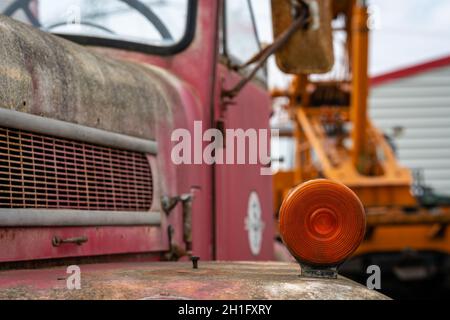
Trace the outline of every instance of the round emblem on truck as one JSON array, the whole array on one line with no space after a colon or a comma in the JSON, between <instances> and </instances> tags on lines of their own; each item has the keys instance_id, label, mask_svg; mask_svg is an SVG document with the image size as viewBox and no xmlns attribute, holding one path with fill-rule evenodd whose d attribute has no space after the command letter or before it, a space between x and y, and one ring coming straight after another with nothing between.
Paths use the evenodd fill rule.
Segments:
<instances>
[{"instance_id":1,"label":"round emblem on truck","mask_svg":"<svg viewBox=\"0 0 450 320\"><path fill-rule=\"evenodd\" d=\"M248 236L251 253L256 256L260 254L262 245L263 237L263 231L265 224L262 219L262 213L260 201L257 192L252 192L249 197L248 204L248 209L247 216L245 220L245 228L248 232Z\"/></svg>"}]
</instances>

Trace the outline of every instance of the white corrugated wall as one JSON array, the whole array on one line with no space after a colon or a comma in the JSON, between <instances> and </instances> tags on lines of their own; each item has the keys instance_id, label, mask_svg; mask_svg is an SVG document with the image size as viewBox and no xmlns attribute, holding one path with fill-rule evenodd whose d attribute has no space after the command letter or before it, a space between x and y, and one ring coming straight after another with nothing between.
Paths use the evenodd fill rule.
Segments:
<instances>
[{"instance_id":1,"label":"white corrugated wall","mask_svg":"<svg viewBox=\"0 0 450 320\"><path fill-rule=\"evenodd\" d=\"M370 112L375 124L387 134L391 134L394 127L403 127L403 134L394 140L398 148L398 153L401 163L407 167L417 169L423 169L426 184L434 187L437 193L450 195L450 66L436 69L376 86L372 90L370 98Z\"/></svg>"}]
</instances>

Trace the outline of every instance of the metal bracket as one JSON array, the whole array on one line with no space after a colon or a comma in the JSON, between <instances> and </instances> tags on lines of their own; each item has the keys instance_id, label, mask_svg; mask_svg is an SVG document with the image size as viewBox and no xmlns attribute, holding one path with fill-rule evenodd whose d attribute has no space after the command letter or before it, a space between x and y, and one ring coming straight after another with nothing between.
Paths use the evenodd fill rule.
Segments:
<instances>
[{"instance_id":1,"label":"metal bracket","mask_svg":"<svg viewBox=\"0 0 450 320\"><path fill-rule=\"evenodd\" d=\"M169 242L169 251L165 254L165 258L169 261L177 261L188 254L185 249L180 247L179 245L175 243L174 238L175 230L173 226L169 225L167 230L168 234Z\"/></svg>"},{"instance_id":2,"label":"metal bracket","mask_svg":"<svg viewBox=\"0 0 450 320\"><path fill-rule=\"evenodd\" d=\"M337 267L322 268L305 265L300 263L301 269L301 275L302 277L327 279L337 279L338 276Z\"/></svg>"},{"instance_id":3,"label":"metal bracket","mask_svg":"<svg viewBox=\"0 0 450 320\"><path fill-rule=\"evenodd\" d=\"M192 202L192 201L194 197L193 193L188 193L190 194L184 194L177 196L172 197L166 196L161 197L161 203L163 211L168 215L170 214L172 210L176 207L178 203L182 203L184 205L185 203Z\"/></svg>"},{"instance_id":4,"label":"metal bracket","mask_svg":"<svg viewBox=\"0 0 450 320\"><path fill-rule=\"evenodd\" d=\"M192 253L192 207L193 201L195 197L195 191L201 189L198 187L192 187L190 193L184 194L177 196L171 197L165 196L161 198L161 204L164 211L168 216L178 203L182 203L183 225L183 240L186 246L185 253L190 256ZM170 232L169 230L169 235L174 233L176 231L172 228ZM172 248L176 247L173 243Z\"/></svg>"}]
</instances>

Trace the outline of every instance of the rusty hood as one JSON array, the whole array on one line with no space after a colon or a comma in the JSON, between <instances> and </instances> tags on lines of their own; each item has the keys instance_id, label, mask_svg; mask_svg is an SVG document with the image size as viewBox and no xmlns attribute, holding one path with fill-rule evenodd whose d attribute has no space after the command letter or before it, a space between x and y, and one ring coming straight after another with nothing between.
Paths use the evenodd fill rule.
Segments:
<instances>
[{"instance_id":1,"label":"rusty hood","mask_svg":"<svg viewBox=\"0 0 450 320\"><path fill-rule=\"evenodd\" d=\"M299 277L299 266L294 263L266 262L199 262L199 269L193 269L191 263L167 263L163 262L147 263L135 263L105 264L80 266L81 290L67 290L67 268L60 268L37 270L20 270L0 272L0 299L99 299L166 300L170 299L179 300L187 299L202 300L206 299L213 300L330 300L370 300L387 299L387 297L344 278L332 279L315 279Z\"/></svg>"},{"instance_id":2,"label":"rusty hood","mask_svg":"<svg viewBox=\"0 0 450 320\"><path fill-rule=\"evenodd\" d=\"M147 139L155 139L155 124L160 118L167 122L171 120L171 101L173 94L168 93L169 82L164 71L152 66L116 60L96 53L89 49L58 37L41 31L0 14L0 108L4 108L88 126Z\"/></svg>"}]
</instances>

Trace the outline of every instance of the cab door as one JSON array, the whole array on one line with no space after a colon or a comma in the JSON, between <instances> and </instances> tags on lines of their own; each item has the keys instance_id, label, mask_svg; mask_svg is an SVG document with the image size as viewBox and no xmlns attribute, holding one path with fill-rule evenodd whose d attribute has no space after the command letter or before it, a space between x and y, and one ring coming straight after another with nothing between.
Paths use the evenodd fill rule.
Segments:
<instances>
[{"instance_id":1,"label":"cab door","mask_svg":"<svg viewBox=\"0 0 450 320\"><path fill-rule=\"evenodd\" d=\"M221 56L218 68L218 80L214 119L216 126L224 135L224 148L225 154L232 147L229 142L231 131L237 135L246 132L245 148L237 147L242 145L235 139L235 153L234 162L227 158L224 164L216 164L214 176L215 192L215 257L219 260L267 260L273 258L273 219L272 196L272 177L265 172L270 164L258 158L257 163L251 161L250 153L259 152L264 142L259 139L260 134L270 134L269 121L271 110L270 100L266 83L266 74L264 70L235 97L229 100L221 98L223 92L232 88L244 77L247 70L240 72L233 71L233 66L240 65L248 60L260 50L261 46L257 32L254 5L268 5L268 0L260 1L224 0L222 14ZM239 152L245 152L245 161L242 161L242 156ZM270 146L270 137L266 136L268 146ZM254 139L256 133L258 140Z\"/></svg>"}]
</instances>

